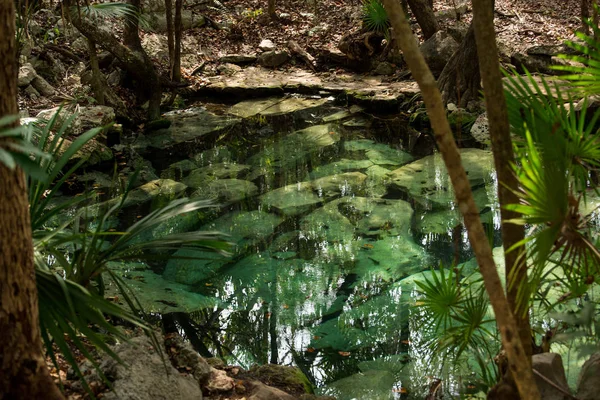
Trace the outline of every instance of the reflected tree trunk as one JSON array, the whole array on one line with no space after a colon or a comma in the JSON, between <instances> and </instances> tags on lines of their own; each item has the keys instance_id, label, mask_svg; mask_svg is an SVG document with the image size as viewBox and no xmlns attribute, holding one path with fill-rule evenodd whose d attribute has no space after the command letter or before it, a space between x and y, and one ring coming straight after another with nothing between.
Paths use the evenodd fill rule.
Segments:
<instances>
[{"instance_id":1,"label":"reflected tree trunk","mask_svg":"<svg viewBox=\"0 0 600 400\"><path fill-rule=\"evenodd\" d=\"M492 252L480 219L473 197L469 181L461 162L461 157L453 137L440 91L419 49L399 2L395 0L383 0L390 19L396 39L402 49L407 63L421 90L434 133L435 138L455 191L458 207L463 216L469 239L477 260L496 318L502 341L515 382L522 399L540 400L540 395L534 378L532 369L519 338L517 325L508 303L492 256Z\"/></svg>"}]
</instances>

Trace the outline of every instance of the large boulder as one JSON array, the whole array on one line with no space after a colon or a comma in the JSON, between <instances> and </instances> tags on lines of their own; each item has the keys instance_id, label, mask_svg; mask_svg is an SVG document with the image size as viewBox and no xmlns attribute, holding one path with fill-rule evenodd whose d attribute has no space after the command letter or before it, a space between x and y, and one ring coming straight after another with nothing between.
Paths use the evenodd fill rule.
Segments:
<instances>
[{"instance_id":1,"label":"large boulder","mask_svg":"<svg viewBox=\"0 0 600 400\"><path fill-rule=\"evenodd\" d=\"M581 400L593 400L598 399L600 392L600 374L600 353L595 353L584 363L579 376L577 388L577 398Z\"/></svg>"},{"instance_id":2,"label":"large boulder","mask_svg":"<svg viewBox=\"0 0 600 400\"><path fill-rule=\"evenodd\" d=\"M431 71L435 77L438 77L444 68L446 64L455 51L458 49L459 45L450 35L443 31L438 31L421 45L420 49Z\"/></svg>"},{"instance_id":3,"label":"large boulder","mask_svg":"<svg viewBox=\"0 0 600 400\"><path fill-rule=\"evenodd\" d=\"M258 63L265 67L274 68L278 67L286 63L290 58L290 54L286 51L278 51L272 50L274 51L268 51L261 54L258 59Z\"/></svg>"},{"instance_id":4,"label":"large boulder","mask_svg":"<svg viewBox=\"0 0 600 400\"><path fill-rule=\"evenodd\" d=\"M112 390L103 394L103 399L114 400L122 399L135 400L162 400L167 399L190 400L202 400L202 394L199 383L193 376L180 374L168 361L165 362L154 348L149 338L145 337L137 337L126 343L120 344L113 349L123 364L110 357L105 358L100 364L100 369L106 378L111 382ZM87 377L88 382L103 382L96 372L88 366L87 369L93 371L91 375ZM163 347L160 352L166 353Z\"/></svg>"},{"instance_id":5,"label":"large boulder","mask_svg":"<svg viewBox=\"0 0 600 400\"><path fill-rule=\"evenodd\" d=\"M44 121L49 121L60 109L60 113L57 118L54 129L58 130L64 122L74 115L75 117L66 132L70 134L79 134L91 128L99 127L108 125L115 121L115 113L113 108L105 106L92 106L88 107L79 107L77 111L73 112L65 108L61 109L58 107L41 111L37 114L37 118Z\"/></svg>"},{"instance_id":6,"label":"large boulder","mask_svg":"<svg viewBox=\"0 0 600 400\"><path fill-rule=\"evenodd\" d=\"M152 30L158 33L163 33L167 32L167 25L166 14L163 12L153 12L151 13L143 14L143 16ZM195 14L188 10L182 10L182 29L185 30L201 27L206 23L205 18L201 15Z\"/></svg>"},{"instance_id":7,"label":"large boulder","mask_svg":"<svg viewBox=\"0 0 600 400\"><path fill-rule=\"evenodd\" d=\"M532 366L535 371L546 378L545 380L536 374L535 379L541 395L541 398L545 400L567 400L572 398L564 393L570 393L561 357L558 353L541 353L532 356ZM598 399L598 393L596 390L594 399ZM560 387L564 392L559 391L555 386ZM598 376L596 373L595 379L596 381ZM600 387L596 384L597 389ZM548 381L552 382L551 385Z\"/></svg>"}]
</instances>

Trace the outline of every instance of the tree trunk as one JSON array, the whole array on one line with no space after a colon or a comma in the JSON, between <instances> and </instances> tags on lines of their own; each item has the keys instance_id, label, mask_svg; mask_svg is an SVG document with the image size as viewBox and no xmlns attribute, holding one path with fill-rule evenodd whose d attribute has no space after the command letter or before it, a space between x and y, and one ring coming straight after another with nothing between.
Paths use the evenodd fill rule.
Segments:
<instances>
[{"instance_id":1,"label":"tree trunk","mask_svg":"<svg viewBox=\"0 0 600 400\"><path fill-rule=\"evenodd\" d=\"M102 76L99 65L97 54L97 50L96 45L94 41L88 38L88 45L90 60L90 64L92 73L91 86L96 100L99 105L105 105L105 95L104 86L102 80Z\"/></svg>"},{"instance_id":2,"label":"tree trunk","mask_svg":"<svg viewBox=\"0 0 600 400\"><path fill-rule=\"evenodd\" d=\"M49 374L42 349L39 324L38 301L33 260L33 247L25 177L19 168L10 169L0 162L0 353L0 399L64 399ZM18 114L17 97L17 58L15 38L15 23L14 2L10 0L0 0L0 117ZM0 148L5 147L6 139L0 139Z\"/></svg>"},{"instance_id":3,"label":"tree trunk","mask_svg":"<svg viewBox=\"0 0 600 400\"><path fill-rule=\"evenodd\" d=\"M418 23L422 30L425 40L432 36L440 29L436 19L432 8L429 4L428 0L408 0L408 4Z\"/></svg>"},{"instance_id":4,"label":"tree trunk","mask_svg":"<svg viewBox=\"0 0 600 400\"><path fill-rule=\"evenodd\" d=\"M268 15L271 19L272 20L277 20L278 18L276 11L275 6L276 5L275 0L268 0Z\"/></svg>"},{"instance_id":5,"label":"tree trunk","mask_svg":"<svg viewBox=\"0 0 600 400\"><path fill-rule=\"evenodd\" d=\"M173 5L172 0L165 0L166 17L167 33L168 46L169 58L169 70L171 75L170 78L173 79L172 73L173 69L175 53L174 35L173 19L173 15L172 11L173 9Z\"/></svg>"},{"instance_id":6,"label":"tree trunk","mask_svg":"<svg viewBox=\"0 0 600 400\"><path fill-rule=\"evenodd\" d=\"M581 0L581 23L582 21L581 31L586 34L589 34L589 27L587 23L586 22L590 17L590 0Z\"/></svg>"},{"instance_id":7,"label":"tree trunk","mask_svg":"<svg viewBox=\"0 0 600 400\"><path fill-rule=\"evenodd\" d=\"M138 18L127 18L124 31L124 40L126 46L121 43L115 36L108 31L98 27L98 25L85 18L75 13L71 18L71 22L78 30L83 35L88 39L92 39L96 43L115 56L122 65L125 70L137 80L145 95L149 99L148 116L148 120L154 120L160 118L160 103L162 91L159 75L152 61L148 56L141 45L138 30ZM71 5L71 0L64 0L63 5L66 9ZM139 9L140 0L134 0L130 3Z\"/></svg>"},{"instance_id":8,"label":"tree trunk","mask_svg":"<svg viewBox=\"0 0 600 400\"><path fill-rule=\"evenodd\" d=\"M513 190L519 186L518 180L511 167L515 162L503 86L493 21L493 3L489 0L473 0L473 22L477 44L480 70L484 88L484 94L497 176L500 208L501 212L503 245L505 250L510 248L524 239L524 226L507 222L520 216L516 213L505 209L508 204L517 204L520 200ZM520 338L526 355L530 361L532 353L532 338L528 315L528 302L518 302L517 296L519 288L519 283L527 282L527 268L523 246L517 250L505 254L505 260L507 296L508 303L517 323Z\"/></svg>"},{"instance_id":9,"label":"tree trunk","mask_svg":"<svg viewBox=\"0 0 600 400\"><path fill-rule=\"evenodd\" d=\"M384 0L385 7L388 12L395 37L403 51L407 63L422 92L436 140L456 194L457 203L467 229L470 242L477 260L495 315L509 363L509 367L515 378L516 384L522 399L539 399L540 395L531 369L519 338L516 323L510 309L492 256L492 252L479 217L467 176L461 162L460 156L454 140L440 92L437 87L436 82L419 50L401 6L396 0Z\"/></svg>"},{"instance_id":10,"label":"tree trunk","mask_svg":"<svg viewBox=\"0 0 600 400\"><path fill-rule=\"evenodd\" d=\"M441 91L444 104L453 103L461 107L465 108L469 101L477 99L481 90L479 64L474 29L472 24L471 24L460 46L447 63L438 79L439 90Z\"/></svg>"},{"instance_id":11,"label":"tree trunk","mask_svg":"<svg viewBox=\"0 0 600 400\"><path fill-rule=\"evenodd\" d=\"M175 31L174 54L173 62L172 77L173 81L177 82L181 82L181 48L182 26L182 8L183 0L175 0L175 21L174 25Z\"/></svg>"}]
</instances>

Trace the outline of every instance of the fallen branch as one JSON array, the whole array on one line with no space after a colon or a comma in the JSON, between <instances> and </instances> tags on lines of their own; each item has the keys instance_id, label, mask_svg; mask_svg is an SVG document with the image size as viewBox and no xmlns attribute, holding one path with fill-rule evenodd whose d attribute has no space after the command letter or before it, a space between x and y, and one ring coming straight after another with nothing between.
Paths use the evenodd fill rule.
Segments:
<instances>
[{"instance_id":1,"label":"fallen branch","mask_svg":"<svg viewBox=\"0 0 600 400\"><path fill-rule=\"evenodd\" d=\"M315 64L315 58L303 49L296 41L290 40L287 45L290 50L294 54L299 58L314 72L316 71Z\"/></svg>"},{"instance_id":2,"label":"fallen branch","mask_svg":"<svg viewBox=\"0 0 600 400\"><path fill-rule=\"evenodd\" d=\"M43 47L48 50L53 51L63 56L76 62L83 62L83 60L78 56L69 50L60 46L52 44L47 44Z\"/></svg>"}]
</instances>

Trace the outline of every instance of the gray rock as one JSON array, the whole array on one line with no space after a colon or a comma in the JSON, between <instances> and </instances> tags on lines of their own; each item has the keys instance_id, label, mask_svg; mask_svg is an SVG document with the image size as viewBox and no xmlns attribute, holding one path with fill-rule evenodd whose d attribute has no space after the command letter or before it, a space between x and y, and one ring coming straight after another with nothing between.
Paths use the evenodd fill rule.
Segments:
<instances>
[{"instance_id":1,"label":"gray rock","mask_svg":"<svg viewBox=\"0 0 600 400\"><path fill-rule=\"evenodd\" d=\"M220 65L217 67L217 71L221 74L232 76L243 69L238 65L231 63L227 63Z\"/></svg>"},{"instance_id":2,"label":"gray rock","mask_svg":"<svg viewBox=\"0 0 600 400\"><path fill-rule=\"evenodd\" d=\"M143 13L143 17L147 20L149 25L152 30L158 33L163 33L167 32L167 25L166 14L162 12ZM182 10L182 26L183 30L186 30L201 27L206 23L205 18L201 15L195 14L190 10Z\"/></svg>"},{"instance_id":3,"label":"gray rock","mask_svg":"<svg viewBox=\"0 0 600 400\"><path fill-rule=\"evenodd\" d=\"M377 75L392 75L394 74L396 70L396 66L391 63L387 62L379 62L377 66L373 72Z\"/></svg>"},{"instance_id":4,"label":"gray rock","mask_svg":"<svg viewBox=\"0 0 600 400\"><path fill-rule=\"evenodd\" d=\"M223 63L240 64L249 64L253 63L257 61L257 56L249 54L229 54L231 55L226 55L219 58L219 62Z\"/></svg>"},{"instance_id":5,"label":"gray rock","mask_svg":"<svg viewBox=\"0 0 600 400\"><path fill-rule=\"evenodd\" d=\"M295 397L279 389L269 386L257 381L251 381L252 389L250 397L248 397L248 400L295 400Z\"/></svg>"},{"instance_id":6,"label":"gray rock","mask_svg":"<svg viewBox=\"0 0 600 400\"><path fill-rule=\"evenodd\" d=\"M482 113L475 121L470 131L472 137L477 141L483 144L489 144L490 141L489 126L487 115L487 112Z\"/></svg>"},{"instance_id":7,"label":"gray rock","mask_svg":"<svg viewBox=\"0 0 600 400\"><path fill-rule=\"evenodd\" d=\"M557 386L563 389L566 393L570 393L569 387L566 378L561 356L555 353L543 353L533 355L532 360L532 365L533 369L555 384ZM536 383L540 391L541 398L545 400L567 400L571 398L558 390L536 374L535 377ZM594 391L594 399L598 399L598 391ZM596 390L600 387L597 382L597 373L595 377L596 385ZM582 398L578 395L580 399Z\"/></svg>"},{"instance_id":8,"label":"gray rock","mask_svg":"<svg viewBox=\"0 0 600 400\"><path fill-rule=\"evenodd\" d=\"M286 51L269 51L261 54L258 59L259 64L265 67L271 68L275 68L280 66L287 62L290 58L290 54Z\"/></svg>"},{"instance_id":9,"label":"gray rock","mask_svg":"<svg viewBox=\"0 0 600 400\"><path fill-rule=\"evenodd\" d=\"M600 379L597 378L600 376L600 353L595 353L584 363L579 376L577 387L577 398L581 400L597 400L600 393Z\"/></svg>"},{"instance_id":10,"label":"gray rock","mask_svg":"<svg viewBox=\"0 0 600 400\"><path fill-rule=\"evenodd\" d=\"M92 128L98 127L105 126L115 121L115 112L113 108L106 106L100 105L96 105L98 106L81 107L78 115L77 116L80 125L80 129L85 130Z\"/></svg>"},{"instance_id":11,"label":"gray rock","mask_svg":"<svg viewBox=\"0 0 600 400\"><path fill-rule=\"evenodd\" d=\"M53 96L55 93L55 88L51 85L43 78L40 76L36 76L31 82L31 84L38 92L44 96Z\"/></svg>"},{"instance_id":12,"label":"gray rock","mask_svg":"<svg viewBox=\"0 0 600 400\"><path fill-rule=\"evenodd\" d=\"M79 107L78 111L75 118L67 130L67 133L78 134L88 129L107 125L115 121L115 113L113 108L105 106L92 106L90 107ZM54 129L58 129L62 124L65 121L74 114L63 107L57 119L57 123ZM59 107L53 108L39 112L37 118L48 121L58 112Z\"/></svg>"},{"instance_id":13,"label":"gray rock","mask_svg":"<svg viewBox=\"0 0 600 400\"><path fill-rule=\"evenodd\" d=\"M449 35L443 31L438 31L431 37L424 42L420 47L420 49L424 57L434 76L438 77L441 72L452 55L459 47L458 43Z\"/></svg>"},{"instance_id":14,"label":"gray rock","mask_svg":"<svg viewBox=\"0 0 600 400\"><path fill-rule=\"evenodd\" d=\"M103 395L103 399L115 400L119 399L138 400L160 400L168 399L189 400L202 400L202 394L199 384L193 377L180 374L167 360L165 364L159 355L154 349L150 340L146 337L133 338L130 343L124 343L115 347L114 351L124 363L123 365L111 358L106 359L101 362L100 367L103 372L112 382L112 391ZM100 381L96 373L92 373L96 380ZM163 354L167 351L162 347Z\"/></svg>"},{"instance_id":15,"label":"gray rock","mask_svg":"<svg viewBox=\"0 0 600 400\"><path fill-rule=\"evenodd\" d=\"M178 335L165 338L165 344L168 348L176 350L170 353L172 362L177 368L186 370L191 372L195 379L202 385L207 384L212 372L212 368L204 358L200 357L197 351L193 349L193 348L189 341L185 341Z\"/></svg>"},{"instance_id":16,"label":"gray rock","mask_svg":"<svg viewBox=\"0 0 600 400\"><path fill-rule=\"evenodd\" d=\"M31 64L29 63L23 65L19 68L18 79L18 87L25 87L29 85L35 79L37 75L35 70Z\"/></svg>"},{"instance_id":17,"label":"gray rock","mask_svg":"<svg viewBox=\"0 0 600 400\"><path fill-rule=\"evenodd\" d=\"M385 144L379 143L366 139L360 139L358 140L348 141L344 143L344 150L353 152L357 151L364 152L367 159L377 165L386 165L399 166L407 163L413 160L413 157L408 153L404 151L395 149Z\"/></svg>"},{"instance_id":18,"label":"gray rock","mask_svg":"<svg viewBox=\"0 0 600 400\"><path fill-rule=\"evenodd\" d=\"M263 39L258 46L260 50L265 51L271 51L275 50L276 46L275 45L271 40L267 39Z\"/></svg>"},{"instance_id":19,"label":"gray rock","mask_svg":"<svg viewBox=\"0 0 600 400\"><path fill-rule=\"evenodd\" d=\"M38 99L36 98L40 97L40 93L31 85L30 85L26 87L24 91L29 97L33 99Z\"/></svg>"},{"instance_id":20,"label":"gray rock","mask_svg":"<svg viewBox=\"0 0 600 400\"><path fill-rule=\"evenodd\" d=\"M249 181L237 179L220 179L208 183L201 187L193 193L192 192L191 198L198 199L215 200L220 205L229 205L254 196L258 195L258 187L253 183Z\"/></svg>"}]
</instances>

